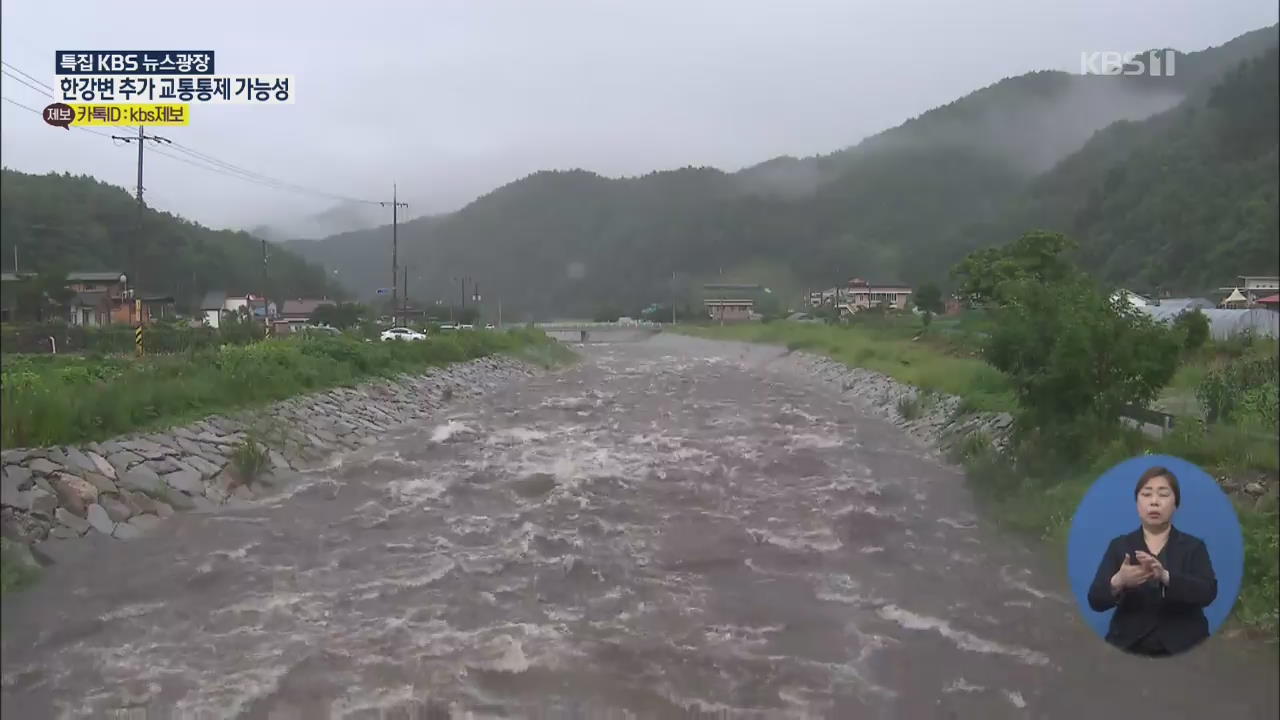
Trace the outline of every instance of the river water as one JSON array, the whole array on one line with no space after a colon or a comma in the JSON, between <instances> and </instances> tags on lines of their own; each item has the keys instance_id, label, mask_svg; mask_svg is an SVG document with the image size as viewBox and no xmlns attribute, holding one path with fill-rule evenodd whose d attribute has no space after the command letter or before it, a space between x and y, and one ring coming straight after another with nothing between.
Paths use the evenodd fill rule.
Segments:
<instances>
[{"instance_id":1,"label":"river water","mask_svg":"<svg viewBox=\"0 0 1280 720\"><path fill-rule=\"evenodd\" d=\"M990 529L976 513L961 476L883 420L866 417L833 388L789 369L780 350L662 336L650 341L589 348L579 366L502 389L419 426L403 427L252 508L181 516L139 541L99 543L47 571L39 586L5 600L3 611L3 712L5 718L352 718L541 717L954 718L1277 717L1276 658L1216 637L1182 658L1143 661L1110 650L1080 620L1056 561Z\"/></svg>"}]
</instances>

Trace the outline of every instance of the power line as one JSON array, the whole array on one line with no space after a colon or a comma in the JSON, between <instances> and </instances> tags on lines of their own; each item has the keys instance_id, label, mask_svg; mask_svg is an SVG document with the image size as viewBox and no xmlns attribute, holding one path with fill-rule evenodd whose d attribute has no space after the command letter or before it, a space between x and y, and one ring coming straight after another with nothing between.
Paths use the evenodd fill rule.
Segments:
<instances>
[{"instance_id":1,"label":"power line","mask_svg":"<svg viewBox=\"0 0 1280 720\"><path fill-rule=\"evenodd\" d=\"M169 141L170 148L188 155L187 158L163 152L153 148L153 152L169 158L209 172L252 183L272 189L311 195L317 195L325 198L365 204L378 205L376 201L362 200L297 186L262 175L248 171L172 141ZM4 96L3 100L38 115L43 115L42 111ZM117 139L112 135L82 126L70 126L76 129L110 139Z\"/></svg>"},{"instance_id":2,"label":"power line","mask_svg":"<svg viewBox=\"0 0 1280 720\"><path fill-rule=\"evenodd\" d=\"M249 180L268 184L277 188L307 194L317 195L330 199L362 204L376 205L381 204L376 201L367 200L318 190L286 181L256 172L223 160L178 142L172 142L173 149L192 157L223 169Z\"/></svg>"},{"instance_id":3,"label":"power line","mask_svg":"<svg viewBox=\"0 0 1280 720\"><path fill-rule=\"evenodd\" d=\"M385 206L385 203L328 192L278 179L223 160L189 146L170 140L165 140L171 149L189 157L190 161L168 153L159 154L208 171L275 189L321 197L328 199L361 204ZM3 70L4 74L51 98L52 87L6 61L0 61L7 69ZM77 126L76 128L105 137L116 137ZM42 112L10 100L15 104L38 114ZM18 74L47 89L34 86Z\"/></svg>"},{"instance_id":4,"label":"power line","mask_svg":"<svg viewBox=\"0 0 1280 720\"><path fill-rule=\"evenodd\" d=\"M48 90L42 88L24 79L18 75L8 70L9 69L0 68L0 72L12 79L15 80L29 88L34 90L50 98L53 98L52 93Z\"/></svg>"},{"instance_id":5,"label":"power line","mask_svg":"<svg viewBox=\"0 0 1280 720\"><path fill-rule=\"evenodd\" d=\"M11 64L6 61L0 60L0 65L6 66L11 70L23 76L29 80L37 84L42 86L52 92L55 89L50 85L31 75Z\"/></svg>"},{"instance_id":6,"label":"power line","mask_svg":"<svg viewBox=\"0 0 1280 720\"><path fill-rule=\"evenodd\" d=\"M39 115L43 116L43 112L7 97L0 97L0 99ZM113 137L106 133L82 126L70 126L76 129L106 138L110 139Z\"/></svg>"}]
</instances>

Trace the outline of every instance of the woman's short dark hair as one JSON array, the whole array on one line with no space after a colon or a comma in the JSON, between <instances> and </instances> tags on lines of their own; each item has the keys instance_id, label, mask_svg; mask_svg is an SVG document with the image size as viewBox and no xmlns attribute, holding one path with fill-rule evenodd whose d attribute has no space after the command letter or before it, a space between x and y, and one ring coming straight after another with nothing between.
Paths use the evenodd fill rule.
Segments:
<instances>
[{"instance_id":1,"label":"woman's short dark hair","mask_svg":"<svg viewBox=\"0 0 1280 720\"><path fill-rule=\"evenodd\" d=\"M1180 507L1180 488L1176 475L1170 470L1162 466L1155 466L1145 471L1140 477L1134 491L1135 501L1140 493L1150 480L1158 477L1162 477L1166 478L1171 489L1175 500L1175 507Z\"/></svg>"}]
</instances>

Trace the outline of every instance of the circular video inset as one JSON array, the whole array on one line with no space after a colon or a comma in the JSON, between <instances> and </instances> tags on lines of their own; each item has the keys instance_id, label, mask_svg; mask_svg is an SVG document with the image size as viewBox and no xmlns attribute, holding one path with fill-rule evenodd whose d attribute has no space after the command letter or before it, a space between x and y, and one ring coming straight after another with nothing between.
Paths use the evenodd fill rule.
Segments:
<instances>
[{"instance_id":1,"label":"circular video inset","mask_svg":"<svg viewBox=\"0 0 1280 720\"><path fill-rule=\"evenodd\" d=\"M1068 544L1068 570L1071 587L1087 623L1109 643L1131 654L1153 657L1172 656L1188 651L1204 641L1222 625L1236 601L1243 574L1243 535L1233 504L1212 476L1187 460L1165 455L1147 455L1126 460L1099 476L1074 513Z\"/></svg>"}]
</instances>

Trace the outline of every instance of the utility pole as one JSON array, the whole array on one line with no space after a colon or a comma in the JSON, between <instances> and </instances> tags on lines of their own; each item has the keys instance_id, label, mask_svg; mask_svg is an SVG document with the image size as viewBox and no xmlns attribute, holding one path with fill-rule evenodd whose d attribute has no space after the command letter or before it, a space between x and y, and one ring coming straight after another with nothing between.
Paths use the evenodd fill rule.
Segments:
<instances>
[{"instance_id":1,"label":"utility pole","mask_svg":"<svg viewBox=\"0 0 1280 720\"><path fill-rule=\"evenodd\" d=\"M269 308L270 302L268 290L269 286L268 255L267 239L261 237L262 263L262 286L261 291L264 308L264 321L266 333L271 335L272 323Z\"/></svg>"},{"instance_id":2,"label":"utility pole","mask_svg":"<svg viewBox=\"0 0 1280 720\"><path fill-rule=\"evenodd\" d=\"M673 270L672 287L672 325L676 325L676 272Z\"/></svg>"},{"instance_id":3,"label":"utility pole","mask_svg":"<svg viewBox=\"0 0 1280 720\"><path fill-rule=\"evenodd\" d=\"M398 227L398 207L407 207L407 203L398 202L397 195L397 186L393 183L393 200L389 202L380 202L379 204L384 207L390 205L393 210L393 242L392 265L393 292L391 305L392 309L392 323L395 324L395 315L398 304L398 239L397 235Z\"/></svg>"},{"instance_id":4,"label":"utility pole","mask_svg":"<svg viewBox=\"0 0 1280 720\"><path fill-rule=\"evenodd\" d=\"M138 126L137 137L111 135L112 139L119 140L128 143L136 141L138 145L136 197L137 203L135 236L130 244L130 262L129 277L134 288L135 296L139 287L139 247L141 243L143 211L145 205L143 195L144 154L145 142L149 140L158 143L172 144L169 139L154 135L146 135L143 126ZM141 324L142 320L141 309L141 301L139 297L134 304L137 311L137 323Z\"/></svg>"},{"instance_id":5,"label":"utility pole","mask_svg":"<svg viewBox=\"0 0 1280 720\"><path fill-rule=\"evenodd\" d=\"M408 298L409 298L407 280L408 267L407 264L403 270L403 286L404 290L402 304L402 315L405 315L407 320Z\"/></svg>"}]
</instances>

